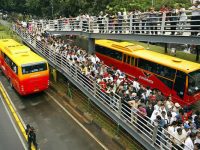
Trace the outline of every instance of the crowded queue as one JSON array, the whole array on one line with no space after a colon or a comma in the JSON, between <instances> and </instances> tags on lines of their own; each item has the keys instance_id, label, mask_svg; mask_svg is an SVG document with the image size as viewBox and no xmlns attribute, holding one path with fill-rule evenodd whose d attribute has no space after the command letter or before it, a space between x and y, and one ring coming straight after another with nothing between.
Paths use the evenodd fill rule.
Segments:
<instances>
[{"instance_id":1,"label":"crowded queue","mask_svg":"<svg viewBox=\"0 0 200 150\"><path fill-rule=\"evenodd\" d=\"M164 139L167 141L172 141L171 145L178 149L200 149L200 118L199 111L193 112L193 115L188 115L189 111L187 107L182 107L177 103L172 102L171 96L165 97L159 90L144 86L139 83L137 78L130 80L126 74L115 67L111 65L109 66L105 65L95 54L89 54L83 49L77 46L74 46L65 41L60 38L53 36L51 36L44 32L40 29L35 26L31 31L23 27L18 22L17 26L28 33L30 33L36 40L55 52L65 57L67 62L78 67L80 72L84 75L89 78L95 79L102 91L104 93L109 97L116 95L121 97L123 110L126 110L124 116L125 121L137 122L140 126L139 125L139 129L143 130L148 122L158 125L158 131L163 133L163 132L167 131ZM157 144L161 144L162 139L158 137ZM131 115L132 111L139 115L136 117ZM111 101L108 103L112 103Z\"/></svg>"}]
</instances>

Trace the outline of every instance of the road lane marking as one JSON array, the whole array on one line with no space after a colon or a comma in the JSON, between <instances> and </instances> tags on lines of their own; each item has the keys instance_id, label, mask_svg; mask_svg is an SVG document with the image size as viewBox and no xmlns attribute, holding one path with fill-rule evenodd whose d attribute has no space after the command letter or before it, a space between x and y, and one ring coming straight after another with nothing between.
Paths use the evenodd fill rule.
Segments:
<instances>
[{"instance_id":1,"label":"road lane marking","mask_svg":"<svg viewBox=\"0 0 200 150\"><path fill-rule=\"evenodd\" d=\"M62 106L62 104L59 104L61 103L57 101L52 95L47 92L44 92L50 97L51 97L54 102L64 110L62 111L65 111L78 125L88 134L101 146L104 150L108 150L108 148L97 139L85 126L84 128L84 125L79 122L69 111Z\"/></svg>"},{"instance_id":2,"label":"road lane marking","mask_svg":"<svg viewBox=\"0 0 200 150\"><path fill-rule=\"evenodd\" d=\"M10 110L10 113L11 111L13 117L15 120L15 121L17 124L22 134L26 140L27 142L27 139L28 141L27 136L25 132L25 124L22 119L18 112L17 111L17 110L11 100L11 99L5 89L2 83L0 81L0 91L2 94L3 98L5 101ZM34 150L35 150L35 147L31 146L31 149Z\"/></svg>"},{"instance_id":3,"label":"road lane marking","mask_svg":"<svg viewBox=\"0 0 200 150\"><path fill-rule=\"evenodd\" d=\"M25 150L27 150L26 145L24 142L23 138L19 131L19 130L14 122L14 121L5 103L1 95L0 94L0 98L3 105L6 111L6 113L7 113L12 124L20 140L20 141L22 144Z\"/></svg>"}]
</instances>

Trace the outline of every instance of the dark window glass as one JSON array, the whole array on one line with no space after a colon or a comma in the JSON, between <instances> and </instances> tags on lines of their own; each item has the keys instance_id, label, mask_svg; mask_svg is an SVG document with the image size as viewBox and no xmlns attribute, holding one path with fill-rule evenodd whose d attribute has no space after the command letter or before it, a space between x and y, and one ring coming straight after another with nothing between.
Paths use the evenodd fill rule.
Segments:
<instances>
[{"instance_id":1,"label":"dark window glass","mask_svg":"<svg viewBox=\"0 0 200 150\"><path fill-rule=\"evenodd\" d=\"M4 59L7 65L12 69L15 74L18 74L18 68L16 64L6 55L4 53Z\"/></svg>"},{"instance_id":2,"label":"dark window glass","mask_svg":"<svg viewBox=\"0 0 200 150\"><path fill-rule=\"evenodd\" d=\"M128 64L130 64L130 56L128 56L127 61Z\"/></svg>"},{"instance_id":3,"label":"dark window glass","mask_svg":"<svg viewBox=\"0 0 200 150\"><path fill-rule=\"evenodd\" d=\"M131 57L131 65L134 66L134 57Z\"/></svg>"},{"instance_id":4,"label":"dark window glass","mask_svg":"<svg viewBox=\"0 0 200 150\"><path fill-rule=\"evenodd\" d=\"M27 74L31 73L38 72L42 71L47 70L47 64L45 62L34 64L22 65L22 74Z\"/></svg>"},{"instance_id":5,"label":"dark window glass","mask_svg":"<svg viewBox=\"0 0 200 150\"><path fill-rule=\"evenodd\" d=\"M101 54L105 55L118 60L122 61L122 53L108 48L97 45L95 47L96 52L100 53Z\"/></svg>"},{"instance_id":6,"label":"dark window glass","mask_svg":"<svg viewBox=\"0 0 200 150\"><path fill-rule=\"evenodd\" d=\"M182 99L184 96L185 86L186 78L186 74L184 72L178 71L177 70L177 75L175 80L174 89L177 93L177 95L181 97Z\"/></svg>"},{"instance_id":7,"label":"dark window glass","mask_svg":"<svg viewBox=\"0 0 200 150\"><path fill-rule=\"evenodd\" d=\"M168 86L171 90L173 86L173 82L164 78L163 78L159 76L156 77L158 78L167 86Z\"/></svg>"},{"instance_id":8,"label":"dark window glass","mask_svg":"<svg viewBox=\"0 0 200 150\"><path fill-rule=\"evenodd\" d=\"M189 81L188 86L188 91L190 95L194 94L200 91L200 70L198 70L193 72L192 72L188 74L188 78L189 80L188 83Z\"/></svg>"},{"instance_id":9,"label":"dark window glass","mask_svg":"<svg viewBox=\"0 0 200 150\"><path fill-rule=\"evenodd\" d=\"M138 67L151 72L156 74L170 79L173 80L175 76L176 70L162 65L152 62L142 59L139 59L138 66Z\"/></svg>"}]
</instances>

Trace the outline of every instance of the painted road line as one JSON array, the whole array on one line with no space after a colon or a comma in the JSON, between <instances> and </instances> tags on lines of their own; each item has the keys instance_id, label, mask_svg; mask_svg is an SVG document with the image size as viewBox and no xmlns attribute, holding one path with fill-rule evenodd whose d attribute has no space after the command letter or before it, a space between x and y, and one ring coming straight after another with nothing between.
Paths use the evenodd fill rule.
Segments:
<instances>
[{"instance_id":1,"label":"painted road line","mask_svg":"<svg viewBox=\"0 0 200 150\"><path fill-rule=\"evenodd\" d=\"M1 95L0 96L1 101L2 99L2 103L5 109L7 114L8 114L10 120L18 136L25 150L27 149L26 146L26 144L24 142L22 135L21 135L19 130L16 125L11 115L11 114L8 109Z\"/></svg>"},{"instance_id":2,"label":"painted road line","mask_svg":"<svg viewBox=\"0 0 200 150\"><path fill-rule=\"evenodd\" d=\"M50 93L46 92L45 92L59 107L63 109L63 111L65 111L78 125L88 134L101 146L104 150L108 150L108 148L97 139L85 126L84 128L84 125L79 122L69 111L62 106L63 105L59 103Z\"/></svg>"},{"instance_id":3,"label":"painted road line","mask_svg":"<svg viewBox=\"0 0 200 150\"><path fill-rule=\"evenodd\" d=\"M14 106L14 105L11 100L4 87L0 81L0 91L2 94L3 98L5 101L10 110L10 113L11 111L13 117L15 120L15 121L17 124L22 134L26 140L27 142L27 136L25 132L25 125L21 117ZM36 149L32 146L31 149L34 150Z\"/></svg>"}]
</instances>

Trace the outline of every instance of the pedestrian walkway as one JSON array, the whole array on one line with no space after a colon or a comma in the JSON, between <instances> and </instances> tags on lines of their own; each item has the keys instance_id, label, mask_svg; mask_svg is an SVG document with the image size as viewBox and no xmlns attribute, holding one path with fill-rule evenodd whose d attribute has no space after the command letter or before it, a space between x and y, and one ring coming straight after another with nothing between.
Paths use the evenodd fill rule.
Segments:
<instances>
[{"instance_id":1,"label":"pedestrian walkway","mask_svg":"<svg viewBox=\"0 0 200 150\"><path fill-rule=\"evenodd\" d=\"M199 45L200 33L200 24L193 24L194 20L192 15L187 15L187 20L184 21L184 23L179 20L179 16L166 16L166 14L160 14L155 17L148 16L147 12L147 17L145 21L136 18L139 16L130 15L126 17L114 18L110 18L106 16L102 17L101 21L99 20L100 16L88 16L87 20L83 20L84 16L79 15L78 17L72 18L63 18L51 20L47 20L43 19L39 20L32 20L27 24L29 31L37 26L40 31L43 32L45 31L55 35L80 35L85 36L89 38L97 38L125 40L131 40L152 42L171 43L190 44L194 44ZM195 20L198 23L200 20Z\"/></svg>"}]
</instances>

